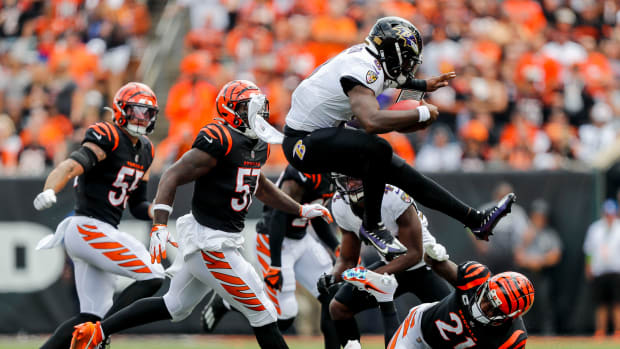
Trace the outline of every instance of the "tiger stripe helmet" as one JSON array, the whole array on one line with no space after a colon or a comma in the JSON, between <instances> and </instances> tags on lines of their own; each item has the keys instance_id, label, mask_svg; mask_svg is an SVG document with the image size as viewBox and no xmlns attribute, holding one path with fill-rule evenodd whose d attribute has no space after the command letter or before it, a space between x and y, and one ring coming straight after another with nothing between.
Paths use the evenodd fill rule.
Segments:
<instances>
[{"instance_id":1,"label":"tiger stripe helmet","mask_svg":"<svg viewBox=\"0 0 620 349\"><path fill-rule=\"evenodd\" d=\"M252 96L257 95L264 95L260 89L253 82L246 80L234 80L229 82L221 88L216 99L216 107L218 115L231 127L253 138L256 138L253 132L250 128L248 120L248 104ZM265 98L265 105L263 109L260 113L265 120L268 120L269 114L269 103Z\"/></svg>"},{"instance_id":2,"label":"tiger stripe helmet","mask_svg":"<svg viewBox=\"0 0 620 349\"><path fill-rule=\"evenodd\" d=\"M159 110L157 98L155 94L149 86L138 82L130 82L120 88L115 95L113 101L113 112L114 122L118 125L124 128L133 136L137 137L141 135L149 134L154 130L155 124Z\"/></svg>"},{"instance_id":3,"label":"tiger stripe helmet","mask_svg":"<svg viewBox=\"0 0 620 349\"><path fill-rule=\"evenodd\" d=\"M534 302L535 291L533 285L529 279L523 275L517 272L505 272L492 276L488 281L478 292L476 301L474 305L474 317L481 322L493 325L499 325L509 320L515 319L527 313L531 308ZM481 311L481 300L485 297L488 299L493 309L485 312ZM475 313L482 314L482 318L477 318Z\"/></svg>"}]
</instances>

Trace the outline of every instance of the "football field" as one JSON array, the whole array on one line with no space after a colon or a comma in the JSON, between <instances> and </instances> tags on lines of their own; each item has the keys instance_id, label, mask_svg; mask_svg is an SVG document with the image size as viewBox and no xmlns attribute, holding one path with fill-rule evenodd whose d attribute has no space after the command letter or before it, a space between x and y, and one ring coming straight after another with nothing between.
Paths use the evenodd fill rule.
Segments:
<instances>
[{"instance_id":1,"label":"football field","mask_svg":"<svg viewBox=\"0 0 620 349\"><path fill-rule=\"evenodd\" d=\"M111 349L139 349L143 348L156 349L174 348L183 349L254 349L259 348L253 337L245 336L222 336L190 335L168 336L126 336L121 335L113 337ZM570 349L603 349L620 348L620 340L610 340L601 341L592 339L588 337L534 337L529 340L526 348L543 349L565 348ZM34 336L1 336L0 341L0 349L23 349L38 348L43 342L46 337ZM322 337L315 337L290 336L286 338L291 349L322 349ZM363 349L383 349L383 338L376 336L364 336L362 343Z\"/></svg>"}]
</instances>

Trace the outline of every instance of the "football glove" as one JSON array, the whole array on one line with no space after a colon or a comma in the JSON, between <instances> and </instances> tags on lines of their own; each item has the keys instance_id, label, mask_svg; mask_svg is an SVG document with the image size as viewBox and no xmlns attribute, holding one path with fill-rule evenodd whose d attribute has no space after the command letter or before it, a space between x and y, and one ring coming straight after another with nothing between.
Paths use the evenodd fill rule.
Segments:
<instances>
[{"instance_id":1,"label":"football glove","mask_svg":"<svg viewBox=\"0 0 620 349\"><path fill-rule=\"evenodd\" d=\"M425 244L424 245L424 250L427 255L432 259L439 262L445 261L449 259L449 255L447 253L446 248L442 245L438 243L427 243Z\"/></svg>"},{"instance_id":2,"label":"football glove","mask_svg":"<svg viewBox=\"0 0 620 349\"><path fill-rule=\"evenodd\" d=\"M178 244L168 230L167 225L163 224L154 224L151 231L150 245L149 250L151 257L151 261L152 265L156 260L158 264L161 263L161 259L167 257L166 252L166 246L169 242L173 247L178 247Z\"/></svg>"},{"instance_id":3,"label":"football glove","mask_svg":"<svg viewBox=\"0 0 620 349\"><path fill-rule=\"evenodd\" d=\"M320 294L323 295L327 295L329 294L329 290L333 285L337 284L337 283L333 274L329 273L326 273L322 274L317 282L317 288Z\"/></svg>"},{"instance_id":4,"label":"football glove","mask_svg":"<svg viewBox=\"0 0 620 349\"><path fill-rule=\"evenodd\" d=\"M40 211L49 208L55 204L57 200L56 197L54 190L50 188L50 189L45 190L37 195L33 202L33 204L36 210Z\"/></svg>"},{"instance_id":5,"label":"football glove","mask_svg":"<svg viewBox=\"0 0 620 349\"><path fill-rule=\"evenodd\" d=\"M269 268L264 275L264 281L268 287L272 289L277 291L281 291L283 282L282 277L282 273L280 267L278 267L270 266Z\"/></svg>"},{"instance_id":6,"label":"football glove","mask_svg":"<svg viewBox=\"0 0 620 349\"><path fill-rule=\"evenodd\" d=\"M299 216L304 218L311 219L316 217L320 217L324 219L328 223L332 223L333 219L328 209L323 206L319 204L307 204L305 205L301 205L300 208Z\"/></svg>"}]
</instances>

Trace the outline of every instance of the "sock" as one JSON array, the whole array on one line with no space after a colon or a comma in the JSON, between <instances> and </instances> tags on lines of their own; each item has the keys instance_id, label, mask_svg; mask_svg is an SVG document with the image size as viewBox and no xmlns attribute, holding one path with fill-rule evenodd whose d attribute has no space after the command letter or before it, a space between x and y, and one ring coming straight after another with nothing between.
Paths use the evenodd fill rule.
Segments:
<instances>
[{"instance_id":1,"label":"sock","mask_svg":"<svg viewBox=\"0 0 620 349\"><path fill-rule=\"evenodd\" d=\"M64 349L69 348L70 344L71 344L72 334L74 330L74 326L86 322L97 322L101 318L93 314L81 313L67 320L57 327L55 331L52 335L41 347L41 349Z\"/></svg>"},{"instance_id":2,"label":"sock","mask_svg":"<svg viewBox=\"0 0 620 349\"><path fill-rule=\"evenodd\" d=\"M172 317L168 310L162 297L150 297L141 299L127 307L120 310L101 322L102 329L105 335L109 336L122 330L153 322L161 320L170 320Z\"/></svg>"},{"instance_id":3,"label":"sock","mask_svg":"<svg viewBox=\"0 0 620 349\"><path fill-rule=\"evenodd\" d=\"M387 182L398 187L414 198L419 203L427 207L441 212L453 218L470 227L476 227L480 225L482 220L482 215L475 209L467 205L457 198L447 190L430 178L422 174L409 165L401 158L393 155L389 170L385 170L388 177Z\"/></svg>"},{"instance_id":4,"label":"sock","mask_svg":"<svg viewBox=\"0 0 620 349\"><path fill-rule=\"evenodd\" d=\"M293 324L295 317L288 319L279 319L277 322L278 327L281 332L288 330Z\"/></svg>"},{"instance_id":5,"label":"sock","mask_svg":"<svg viewBox=\"0 0 620 349\"><path fill-rule=\"evenodd\" d=\"M113 303L113 305L104 317L106 318L136 301L136 300L152 296L160 288L163 283L163 279L153 279L140 281L136 281L123 290Z\"/></svg>"},{"instance_id":6,"label":"sock","mask_svg":"<svg viewBox=\"0 0 620 349\"><path fill-rule=\"evenodd\" d=\"M385 345L387 347L390 341L394 334L397 330L400 324L394 303L395 302L380 302L379 305L381 312L383 321Z\"/></svg>"},{"instance_id":7,"label":"sock","mask_svg":"<svg viewBox=\"0 0 620 349\"><path fill-rule=\"evenodd\" d=\"M259 345L263 349L289 349L283 338L277 326L276 322L275 322L259 327L252 327Z\"/></svg>"},{"instance_id":8,"label":"sock","mask_svg":"<svg viewBox=\"0 0 620 349\"><path fill-rule=\"evenodd\" d=\"M361 336L356 322L354 318L350 318L345 320L333 320L334 326L337 331L340 340L340 344L344 347L349 340L358 340L359 342Z\"/></svg>"},{"instance_id":9,"label":"sock","mask_svg":"<svg viewBox=\"0 0 620 349\"><path fill-rule=\"evenodd\" d=\"M321 312L320 327L324 337L324 349L340 349L340 342L338 334L335 326L333 321L330 316L329 311L329 303L321 303Z\"/></svg>"}]
</instances>

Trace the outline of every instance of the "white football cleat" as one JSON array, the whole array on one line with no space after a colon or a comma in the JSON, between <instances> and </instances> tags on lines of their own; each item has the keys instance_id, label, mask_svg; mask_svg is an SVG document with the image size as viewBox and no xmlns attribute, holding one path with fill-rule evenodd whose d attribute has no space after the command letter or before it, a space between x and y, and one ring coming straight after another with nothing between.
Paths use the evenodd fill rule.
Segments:
<instances>
[{"instance_id":1,"label":"white football cleat","mask_svg":"<svg viewBox=\"0 0 620 349\"><path fill-rule=\"evenodd\" d=\"M342 274L343 279L347 282L355 286L359 289L367 292L374 296L378 303L393 301L394 294L398 286L398 283L393 275L383 274L383 275L369 270L360 266L361 267L352 268L344 271Z\"/></svg>"},{"instance_id":2,"label":"white football cleat","mask_svg":"<svg viewBox=\"0 0 620 349\"><path fill-rule=\"evenodd\" d=\"M361 345L359 341L355 340L349 340L345 346L344 349L361 349Z\"/></svg>"}]
</instances>

